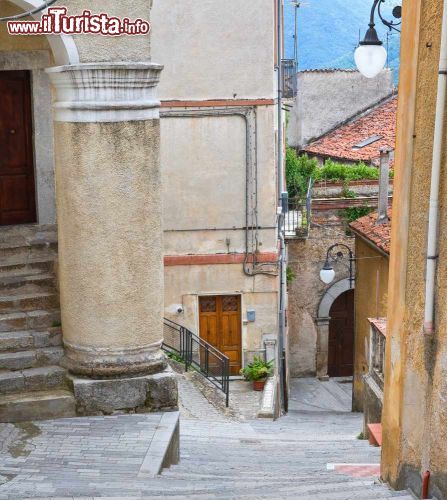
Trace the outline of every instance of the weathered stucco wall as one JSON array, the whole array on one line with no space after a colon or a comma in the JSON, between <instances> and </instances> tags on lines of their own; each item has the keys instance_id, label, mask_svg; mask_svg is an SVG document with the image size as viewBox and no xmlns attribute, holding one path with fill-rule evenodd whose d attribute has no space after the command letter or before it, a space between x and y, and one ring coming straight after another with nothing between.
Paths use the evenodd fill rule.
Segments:
<instances>
[{"instance_id":1,"label":"weathered stucco wall","mask_svg":"<svg viewBox=\"0 0 447 500\"><path fill-rule=\"evenodd\" d=\"M319 304L326 291L331 287L326 285L319 279L319 274L325 262L327 249L335 243L344 243L353 248L354 244L354 238L346 236L346 224L338 222L333 225L326 224L312 228L308 240L289 240L287 245L289 258L289 266L296 277L288 287L289 364L291 377L299 377L313 375L327 371L327 346L319 346L318 329L316 322ZM340 263L335 266L337 281L350 276L346 266Z\"/></svg>"},{"instance_id":2,"label":"weathered stucco wall","mask_svg":"<svg viewBox=\"0 0 447 500\"><path fill-rule=\"evenodd\" d=\"M341 123L375 104L390 94L393 89L393 78L391 70L386 70L374 79L366 79L358 71L328 70L300 72L298 76L298 94L289 118L288 133L287 137L289 146L297 148L301 148Z\"/></svg>"},{"instance_id":3,"label":"weathered stucco wall","mask_svg":"<svg viewBox=\"0 0 447 500\"><path fill-rule=\"evenodd\" d=\"M246 124L242 116L193 117L182 118L161 118L161 159L162 163L165 243L165 255L224 253L232 252L241 253L245 252L246 200ZM274 163L274 107L258 108L256 116L257 132L259 137L257 149L258 195L258 225L264 229L259 229L259 252L276 252L276 185Z\"/></svg>"},{"instance_id":4,"label":"weathered stucco wall","mask_svg":"<svg viewBox=\"0 0 447 500\"><path fill-rule=\"evenodd\" d=\"M227 0L223 2L212 0L202 0L198 9L197 0L155 0L152 11L153 30L152 37L152 52L153 60L165 65L159 89L160 99L198 100L215 99L274 98L274 3L270 0Z\"/></svg>"},{"instance_id":5,"label":"weathered stucco wall","mask_svg":"<svg viewBox=\"0 0 447 500\"><path fill-rule=\"evenodd\" d=\"M369 353L370 325L367 318L386 318L388 294L388 258L357 236L355 245L356 265L355 314L355 346L354 369L353 400L353 411L363 411L363 376L368 373L369 365Z\"/></svg>"},{"instance_id":6,"label":"weathered stucco wall","mask_svg":"<svg viewBox=\"0 0 447 500\"><path fill-rule=\"evenodd\" d=\"M389 292L389 322L388 335L390 348L387 353L383 426L384 436L382 476L397 487L412 487L419 495L422 475L425 470L431 470L431 494L441 499L447 498L447 409L445 401L447 390L447 271L446 267L447 243L442 231L447 222L447 213L444 201L447 197L447 175L444 167L441 181L440 244L437 283L436 331L432 339L423 335L424 284L428 206L438 66L440 42L442 1L404 0L403 9L402 56L398 131L396 159L395 199L393 218L397 223L393 224Z\"/></svg>"},{"instance_id":7,"label":"weathered stucco wall","mask_svg":"<svg viewBox=\"0 0 447 500\"><path fill-rule=\"evenodd\" d=\"M263 350L262 334L276 334L278 329L277 320L278 316L277 295L277 278L265 276L250 277L243 275L240 264L233 265L205 265L165 267L165 316L172 320L185 326L195 332L199 332L199 311L198 296L203 295L222 295L227 294L242 295L242 348L245 353L242 360L250 359L251 352ZM247 322L247 309L256 310L256 322ZM183 310L182 314L176 311L178 305L183 305Z\"/></svg>"}]
</instances>

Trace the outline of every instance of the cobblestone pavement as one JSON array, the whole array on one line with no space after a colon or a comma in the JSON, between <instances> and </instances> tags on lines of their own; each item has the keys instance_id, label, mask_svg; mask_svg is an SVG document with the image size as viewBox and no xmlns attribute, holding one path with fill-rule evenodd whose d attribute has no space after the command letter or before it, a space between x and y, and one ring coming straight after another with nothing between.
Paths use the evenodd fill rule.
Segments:
<instances>
[{"instance_id":1,"label":"cobblestone pavement","mask_svg":"<svg viewBox=\"0 0 447 500\"><path fill-rule=\"evenodd\" d=\"M178 388L179 390L179 407L181 419L211 419L215 421L226 421L229 417L225 416L218 408L208 401L192 381L185 376L177 373Z\"/></svg>"},{"instance_id":2,"label":"cobblestone pavement","mask_svg":"<svg viewBox=\"0 0 447 500\"><path fill-rule=\"evenodd\" d=\"M218 389L202 377L197 378L197 374L193 372L185 374L176 373L179 387L179 409L183 418L194 419L207 418L213 416L217 421L232 420L237 420L242 421L255 419L261 406L262 392L253 391L252 384L242 380L236 379L230 380L230 400L228 410L225 406L225 395Z\"/></svg>"},{"instance_id":3,"label":"cobblestone pavement","mask_svg":"<svg viewBox=\"0 0 447 500\"><path fill-rule=\"evenodd\" d=\"M160 417L156 414L68 419L0 427L0 437L12 436L0 454L0 470L4 483L0 488L0 500L24 500L28 498L65 499L79 498L140 499L144 498L195 499L231 499L250 498L340 500L373 500L398 496L407 500L413 498L407 493L396 493L379 483L377 476L380 451L355 438L362 428L362 415L331 409L329 404L340 405L344 398L342 391L349 396L349 389L335 386L336 396L322 396L331 386L323 387L313 381L293 381L290 414L276 422L257 420L242 422L227 417L207 401L190 381L179 379L181 399L181 461L153 480L137 476ZM321 397L327 401L324 411L311 409L320 406ZM298 407L304 399L307 406L304 411ZM305 391L308 385L313 396Z\"/></svg>"}]
</instances>

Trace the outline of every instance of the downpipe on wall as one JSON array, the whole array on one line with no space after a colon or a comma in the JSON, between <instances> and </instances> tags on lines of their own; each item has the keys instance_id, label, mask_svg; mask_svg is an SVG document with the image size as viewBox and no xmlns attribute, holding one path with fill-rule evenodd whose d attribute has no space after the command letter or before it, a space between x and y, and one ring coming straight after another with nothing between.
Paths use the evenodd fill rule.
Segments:
<instances>
[{"instance_id":1,"label":"downpipe on wall","mask_svg":"<svg viewBox=\"0 0 447 500\"><path fill-rule=\"evenodd\" d=\"M443 1L443 12L441 42L438 82L434 136L433 155L431 177L430 200L428 227L425 298L424 333L431 336L434 332L436 276L437 266L439 257L438 252L438 235L439 201L440 179L442 163L444 136L444 124L446 100L447 80L447 0Z\"/></svg>"},{"instance_id":2,"label":"downpipe on wall","mask_svg":"<svg viewBox=\"0 0 447 500\"><path fill-rule=\"evenodd\" d=\"M284 228L284 207L278 221L279 226L280 252L280 270L279 268L280 280L279 317L279 329L277 367L280 381L281 405L285 410L286 401L285 394L287 390L285 376L286 370L283 354L285 346L286 317L287 285L286 278L287 258L285 245ZM282 87L283 77L282 70L283 48L283 0L277 0L277 102L277 113L278 129L277 133L278 187L277 206L282 206L282 196L285 191L284 172L284 139L283 130Z\"/></svg>"}]
</instances>

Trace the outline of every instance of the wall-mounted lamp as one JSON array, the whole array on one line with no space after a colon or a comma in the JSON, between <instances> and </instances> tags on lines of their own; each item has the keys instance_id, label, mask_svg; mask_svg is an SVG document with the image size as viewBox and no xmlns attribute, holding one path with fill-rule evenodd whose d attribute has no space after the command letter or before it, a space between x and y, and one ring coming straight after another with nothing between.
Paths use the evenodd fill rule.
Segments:
<instances>
[{"instance_id":1,"label":"wall-mounted lamp","mask_svg":"<svg viewBox=\"0 0 447 500\"><path fill-rule=\"evenodd\" d=\"M394 7L392 14L394 18L399 20L398 22L386 20L381 11L381 7L385 0L374 0L371 12L369 27L367 31L364 39L356 50L354 56L358 70L367 78L373 78L379 74L385 66L387 58L387 52L383 46L383 42L379 38L375 26L375 17L376 11L382 23L390 29L400 32L399 26L401 25L402 7L398 6Z\"/></svg>"},{"instance_id":2,"label":"wall-mounted lamp","mask_svg":"<svg viewBox=\"0 0 447 500\"><path fill-rule=\"evenodd\" d=\"M335 271L332 264L333 263L341 261L345 256L345 252L349 255L349 270L350 274L349 278L350 282L350 287L352 289L355 278L354 279L353 263L355 259L352 251L347 245L338 243L331 246L327 251L326 261L323 267L320 272L320 279L326 284L332 283L335 277ZM341 248L336 253L332 252L337 248Z\"/></svg>"}]
</instances>

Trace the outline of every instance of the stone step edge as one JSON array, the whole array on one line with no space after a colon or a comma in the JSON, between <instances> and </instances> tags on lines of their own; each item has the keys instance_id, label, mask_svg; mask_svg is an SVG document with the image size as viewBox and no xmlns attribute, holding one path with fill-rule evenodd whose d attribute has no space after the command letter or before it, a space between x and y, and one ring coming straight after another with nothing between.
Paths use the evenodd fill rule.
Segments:
<instances>
[{"instance_id":1,"label":"stone step edge","mask_svg":"<svg viewBox=\"0 0 447 500\"><path fill-rule=\"evenodd\" d=\"M163 468L167 468L173 465L178 464L180 459L179 432L179 412L168 412L163 414L158 425L137 476L139 479L146 478L153 478L160 474Z\"/></svg>"}]
</instances>

